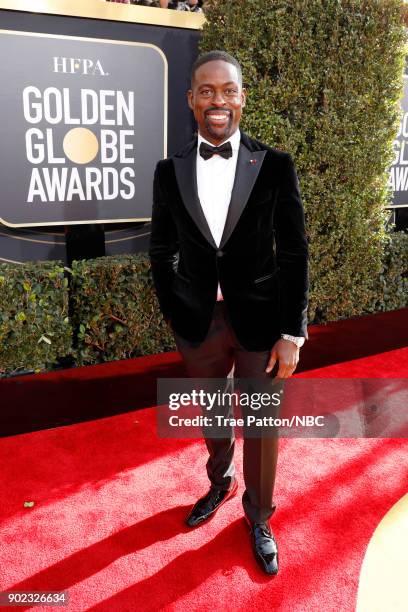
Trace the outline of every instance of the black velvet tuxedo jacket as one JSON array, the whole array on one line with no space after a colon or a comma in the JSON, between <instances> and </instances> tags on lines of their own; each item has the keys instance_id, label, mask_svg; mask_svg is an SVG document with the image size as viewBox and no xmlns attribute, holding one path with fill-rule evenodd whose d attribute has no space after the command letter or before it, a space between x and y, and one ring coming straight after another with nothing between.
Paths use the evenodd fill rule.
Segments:
<instances>
[{"instance_id":1,"label":"black velvet tuxedo jacket","mask_svg":"<svg viewBox=\"0 0 408 612\"><path fill-rule=\"evenodd\" d=\"M308 255L308 246L305 232L304 215L295 168L290 155L255 141L242 132L233 190L221 243L216 246L198 199L196 172L197 138L177 154L158 162L154 177L150 256L153 278L162 313L179 335L193 342L202 342L209 328L217 296L217 287L219 282L230 317L232 326L241 345L248 350L269 350L282 333L307 337Z\"/></svg>"}]
</instances>

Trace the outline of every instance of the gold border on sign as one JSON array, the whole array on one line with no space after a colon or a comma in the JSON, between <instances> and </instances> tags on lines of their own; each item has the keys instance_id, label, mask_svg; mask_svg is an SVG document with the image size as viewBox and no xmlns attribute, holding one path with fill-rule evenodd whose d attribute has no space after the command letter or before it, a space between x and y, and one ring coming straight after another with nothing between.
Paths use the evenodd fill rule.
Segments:
<instances>
[{"instance_id":1,"label":"gold border on sign","mask_svg":"<svg viewBox=\"0 0 408 612\"><path fill-rule=\"evenodd\" d=\"M75 40L108 44L116 44L149 47L157 51L163 60L164 68L164 80L163 84L164 88L163 94L164 98L164 117L163 134L164 138L163 147L163 158L167 157L167 134L168 112L168 98L167 94L168 84L168 65L166 56L160 48L150 43L141 43L133 41L129 41L106 39L73 36L49 34L17 31L0 29L0 34L7 34L23 36L60 39ZM146 222L151 221L151 217L145 218L113 219L98 219L82 221L72 221L52 222L44 221L37 223L12 224L0 217L0 222L9 227L30 227L53 226L83 225L90 224L130 222Z\"/></svg>"},{"instance_id":2,"label":"gold border on sign","mask_svg":"<svg viewBox=\"0 0 408 612\"><path fill-rule=\"evenodd\" d=\"M122 238L110 240L105 240L105 244L110 244L114 243L127 241L129 240L133 240L150 235L150 232L147 232L142 234L130 236Z\"/></svg>"},{"instance_id":3,"label":"gold border on sign","mask_svg":"<svg viewBox=\"0 0 408 612\"><path fill-rule=\"evenodd\" d=\"M10 259L4 258L5 257L0 257L0 261L8 263L22 264L26 262L24 262L18 261Z\"/></svg>"},{"instance_id":4,"label":"gold border on sign","mask_svg":"<svg viewBox=\"0 0 408 612\"><path fill-rule=\"evenodd\" d=\"M203 13L195 13L134 5L129 5L101 0L0 0L0 9L15 11L77 17L95 19L136 23L200 30L206 21Z\"/></svg>"}]
</instances>

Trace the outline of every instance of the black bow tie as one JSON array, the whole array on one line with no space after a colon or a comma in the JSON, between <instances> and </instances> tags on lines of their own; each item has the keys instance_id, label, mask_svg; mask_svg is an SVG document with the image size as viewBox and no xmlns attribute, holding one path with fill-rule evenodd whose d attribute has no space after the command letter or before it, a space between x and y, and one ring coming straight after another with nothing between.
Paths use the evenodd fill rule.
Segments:
<instances>
[{"instance_id":1,"label":"black bow tie","mask_svg":"<svg viewBox=\"0 0 408 612\"><path fill-rule=\"evenodd\" d=\"M229 159L232 155L232 149L231 144L229 141L219 146L212 146L204 142L201 142L199 152L201 156L204 160L208 160L215 154L219 155L225 159Z\"/></svg>"}]
</instances>

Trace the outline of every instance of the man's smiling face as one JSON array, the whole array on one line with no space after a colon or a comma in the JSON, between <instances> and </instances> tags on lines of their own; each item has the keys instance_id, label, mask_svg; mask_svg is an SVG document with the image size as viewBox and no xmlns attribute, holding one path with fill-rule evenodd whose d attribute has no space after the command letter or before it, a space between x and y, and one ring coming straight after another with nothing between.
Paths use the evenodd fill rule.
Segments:
<instances>
[{"instance_id":1,"label":"man's smiling face","mask_svg":"<svg viewBox=\"0 0 408 612\"><path fill-rule=\"evenodd\" d=\"M246 93L242 86L237 68L233 65L223 60L212 60L198 67L193 77L192 89L188 91L188 103L193 112L198 125L201 136L213 144L218 145L230 137L238 128L245 101Z\"/></svg>"}]
</instances>

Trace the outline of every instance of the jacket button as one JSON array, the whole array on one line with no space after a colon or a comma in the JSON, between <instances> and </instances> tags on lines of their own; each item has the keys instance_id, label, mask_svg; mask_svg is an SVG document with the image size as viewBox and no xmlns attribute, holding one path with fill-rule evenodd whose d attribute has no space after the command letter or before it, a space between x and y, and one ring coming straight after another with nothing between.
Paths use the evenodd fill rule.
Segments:
<instances>
[{"instance_id":1,"label":"jacket button","mask_svg":"<svg viewBox=\"0 0 408 612\"><path fill-rule=\"evenodd\" d=\"M224 254L225 253L221 250L218 250L216 253L217 257L222 257Z\"/></svg>"}]
</instances>

